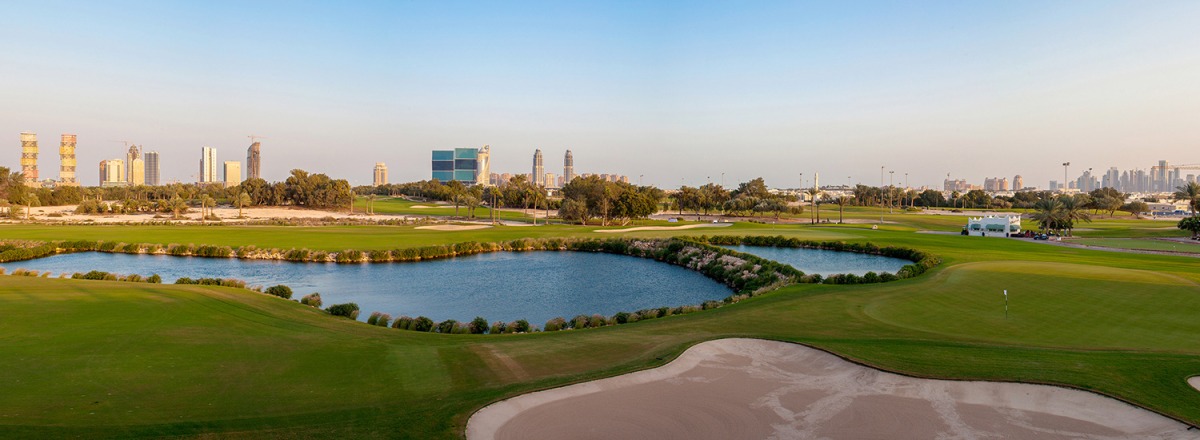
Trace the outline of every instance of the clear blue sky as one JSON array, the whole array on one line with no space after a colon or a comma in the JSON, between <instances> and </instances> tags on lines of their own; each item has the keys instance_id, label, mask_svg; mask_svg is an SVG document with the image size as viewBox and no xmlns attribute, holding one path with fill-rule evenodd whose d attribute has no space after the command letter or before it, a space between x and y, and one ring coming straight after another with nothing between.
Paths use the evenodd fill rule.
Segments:
<instances>
[{"instance_id":1,"label":"clear blue sky","mask_svg":"<svg viewBox=\"0 0 1200 440\"><path fill-rule=\"evenodd\" d=\"M0 139L8 138L0 166L18 168L20 131L37 131L42 145L41 175L56 178L58 134L79 134L80 179L95 185L98 161L123 156L123 139L162 153L164 179L194 180L202 146L216 146L219 160L244 160L249 134L263 135L264 177L276 181L296 167L368 184L374 162L387 162L394 182L429 178L430 149L492 145L494 172L527 172L535 147L546 152L547 171L560 172L563 150L573 149L578 172L616 172L663 186L703 183L724 173L727 185L761 175L771 186L790 187L820 171L823 183L878 183L880 165L909 175L912 185L939 184L947 173L981 183L984 177L1024 175L1028 185L1062 177L1061 161L1072 161L1074 168L1149 167L1158 159L1200 164L1200 1L749 2L357 2L59 2L37 1L0 5Z\"/></svg>"}]
</instances>

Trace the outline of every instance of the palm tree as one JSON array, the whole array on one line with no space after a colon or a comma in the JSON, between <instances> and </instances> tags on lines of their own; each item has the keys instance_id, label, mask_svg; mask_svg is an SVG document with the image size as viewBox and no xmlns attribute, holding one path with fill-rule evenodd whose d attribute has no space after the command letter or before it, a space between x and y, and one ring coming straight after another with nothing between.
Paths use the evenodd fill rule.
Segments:
<instances>
[{"instance_id":1,"label":"palm tree","mask_svg":"<svg viewBox=\"0 0 1200 440\"><path fill-rule=\"evenodd\" d=\"M806 190L806 192L810 197L812 203L815 219L813 223L819 223L819 206L817 197L822 192L816 187Z\"/></svg>"},{"instance_id":2,"label":"palm tree","mask_svg":"<svg viewBox=\"0 0 1200 440\"><path fill-rule=\"evenodd\" d=\"M247 193L243 192L235 199L239 212L238 219L244 218L243 213L243 208L252 204L252 199Z\"/></svg>"},{"instance_id":3,"label":"palm tree","mask_svg":"<svg viewBox=\"0 0 1200 440\"><path fill-rule=\"evenodd\" d=\"M1193 216L1196 215L1197 210L1200 209L1200 183L1194 182L1190 182L1185 185L1178 187L1173 195L1176 200L1188 200L1190 209Z\"/></svg>"},{"instance_id":4,"label":"palm tree","mask_svg":"<svg viewBox=\"0 0 1200 440\"><path fill-rule=\"evenodd\" d=\"M26 219L29 220L32 207L36 206L40 206L40 202L36 194L31 191L28 191L25 196L24 199L26 207Z\"/></svg>"},{"instance_id":5,"label":"palm tree","mask_svg":"<svg viewBox=\"0 0 1200 440\"><path fill-rule=\"evenodd\" d=\"M834 202L838 204L839 208L839 224L844 224L844 218L843 218L845 206L853 199L853 196L842 195L835 198Z\"/></svg>"},{"instance_id":6,"label":"palm tree","mask_svg":"<svg viewBox=\"0 0 1200 440\"><path fill-rule=\"evenodd\" d=\"M169 207L173 214L173 219L179 219L180 213L187 210L187 202L177 195L169 201Z\"/></svg>"},{"instance_id":7,"label":"palm tree","mask_svg":"<svg viewBox=\"0 0 1200 440\"><path fill-rule=\"evenodd\" d=\"M205 193L201 198L201 206L202 208L201 217L202 223L212 212L212 208L215 207L216 202L214 198Z\"/></svg>"},{"instance_id":8,"label":"palm tree","mask_svg":"<svg viewBox=\"0 0 1200 440\"><path fill-rule=\"evenodd\" d=\"M1063 202L1064 217L1067 219L1066 225L1067 231L1067 235L1070 236L1076 221L1091 222L1091 215L1086 212L1085 198L1067 197Z\"/></svg>"},{"instance_id":9,"label":"palm tree","mask_svg":"<svg viewBox=\"0 0 1200 440\"><path fill-rule=\"evenodd\" d=\"M1037 223L1042 231L1052 232L1059 229L1062 222L1062 204L1058 198L1045 198L1036 202L1033 207L1034 212L1031 214L1031 218Z\"/></svg>"}]
</instances>

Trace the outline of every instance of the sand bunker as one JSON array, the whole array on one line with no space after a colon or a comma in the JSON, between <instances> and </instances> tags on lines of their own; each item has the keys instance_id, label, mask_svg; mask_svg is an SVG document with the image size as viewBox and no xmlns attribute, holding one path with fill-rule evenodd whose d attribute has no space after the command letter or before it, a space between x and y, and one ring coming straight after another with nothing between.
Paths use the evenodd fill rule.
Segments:
<instances>
[{"instance_id":1,"label":"sand bunker","mask_svg":"<svg viewBox=\"0 0 1200 440\"><path fill-rule=\"evenodd\" d=\"M644 231L678 230L708 227L724 227L732 225L732 223L704 223L702 224L695 224L675 226L648 226L619 229L611 229L595 230L592 232L609 233Z\"/></svg>"},{"instance_id":2,"label":"sand bunker","mask_svg":"<svg viewBox=\"0 0 1200 440\"><path fill-rule=\"evenodd\" d=\"M431 225L429 226L419 226L414 229L428 230L449 231L474 230L477 229L490 228L490 225Z\"/></svg>"},{"instance_id":3,"label":"sand bunker","mask_svg":"<svg viewBox=\"0 0 1200 440\"><path fill-rule=\"evenodd\" d=\"M860 366L825 352L794 344L750 339L726 339L697 344L671 363L659 368L520 396L485 407L470 418L466 431L468 439L585 438L723 439L767 438L900 439L967 438L1111 439L1122 438L1197 439L1200 435L1179 422L1101 395L1058 387L1024 384L932 380L907 377Z\"/></svg>"},{"instance_id":4,"label":"sand bunker","mask_svg":"<svg viewBox=\"0 0 1200 440\"><path fill-rule=\"evenodd\" d=\"M1195 376L1188 379L1188 383L1193 387L1200 391L1200 376Z\"/></svg>"}]
</instances>

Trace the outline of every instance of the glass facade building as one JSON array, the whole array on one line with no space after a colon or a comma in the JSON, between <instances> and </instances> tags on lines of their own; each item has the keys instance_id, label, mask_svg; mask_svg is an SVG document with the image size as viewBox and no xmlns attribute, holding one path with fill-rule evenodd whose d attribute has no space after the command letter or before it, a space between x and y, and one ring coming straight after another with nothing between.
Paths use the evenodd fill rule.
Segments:
<instances>
[{"instance_id":1,"label":"glass facade building","mask_svg":"<svg viewBox=\"0 0 1200 440\"><path fill-rule=\"evenodd\" d=\"M452 150L432 150L432 178L442 182L457 181L470 185L476 184L479 169L478 150L474 148L456 148Z\"/></svg>"}]
</instances>

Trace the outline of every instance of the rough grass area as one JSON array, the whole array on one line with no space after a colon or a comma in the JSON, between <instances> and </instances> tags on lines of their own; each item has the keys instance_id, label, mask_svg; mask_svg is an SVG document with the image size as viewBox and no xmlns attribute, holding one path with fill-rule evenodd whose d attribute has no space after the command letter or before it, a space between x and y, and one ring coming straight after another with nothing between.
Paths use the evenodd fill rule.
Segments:
<instances>
[{"instance_id":1,"label":"rough grass area","mask_svg":"<svg viewBox=\"0 0 1200 440\"><path fill-rule=\"evenodd\" d=\"M867 225L809 227L737 224L718 233L744 235L777 235L814 240L843 240L913 248L941 257L944 264L919 277L876 285L796 285L714 310L611 327L520 335L446 335L398 331L335 318L289 301L238 289L0 276L0 381L0 437L139 437L458 438L469 414L487 403L524 392L661 365L695 342L721 337L758 337L810 344L873 366L919 376L1053 383L1106 393L1194 424L1200 424L1200 393L1187 385L1186 378L1200 373L1200 286L1200 262L1195 258L1096 251L1045 245L1022 240L911 233L928 226L895 223L874 231ZM96 239L147 242L347 249L384 241L380 248L553 236L589 236L595 227L520 227L450 232L419 231L403 227L50 227L25 225L0 228L1 239ZM634 232L627 236L703 235L711 230ZM1010 318L1003 318L1003 289L1010 291Z\"/></svg>"}]
</instances>

